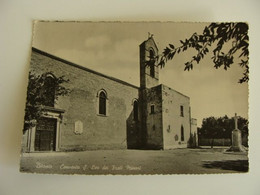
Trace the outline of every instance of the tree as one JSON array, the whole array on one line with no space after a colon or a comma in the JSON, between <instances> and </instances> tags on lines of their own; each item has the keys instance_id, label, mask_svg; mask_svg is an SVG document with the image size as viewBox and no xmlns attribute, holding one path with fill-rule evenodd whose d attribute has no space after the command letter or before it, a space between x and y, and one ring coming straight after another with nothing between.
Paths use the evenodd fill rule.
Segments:
<instances>
[{"instance_id":1,"label":"tree","mask_svg":"<svg viewBox=\"0 0 260 195\"><path fill-rule=\"evenodd\" d=\"M226 115L222 117L215 117L211 116L211 117L204 118L202 122L202 126L199 130L199 135L204 138L211 139L211 147L213 147L214 141L214 139L223 139L223 138L227 139L231 139L232 133L235 127L234 122L234 118L228 118ZM241 130L243 135L248 135L248 120L242 117L239 117L238 120L238 129L240 129Z\"/></svg>"},{"instance_id":2,"label":"tree","mask_svg":"<svg viewBox=\"0 0 260 195\"><path fill-rule=\"evenodd\" d=\"M181 45L179 47L175 47L173 44L169 44L164 50L161 55L155 56L156 60L161 68L165 66L166 62L173 59L176 54L183 52L190 48L194 48L197 52L197 54L193 56L191 60L185 63L184 70L192 70L194 63L200 64L198 63L209 53L209 49L212 45L216 45L212 52L213 52L212 60L216 69L223 67L226 71L234 62L234 54L239 53L240 67L244 69L243 77L239 81L239 83L248 82L249 78L249 69L248 62L249 52L248 48L249 44L248 29L248 25L245 23L212 23L208 26L206 26L202 34L198 35L199 34L195 33L188 39L180 40ZM222 48L230 41L232 41L232 45L228 52L224 53ZM147 64L152 66L155 59L149 59Z\"/></svg>"},{"instance_id":3,"label":"tree","mask_svg":"<svg viewBox=\"0 0 260 195\"><path fill-rule=\"evenodd\" d=\"M37 75L34 73L30 71L29 74L29 80L27 90L27 95L25 113L24 122L25 120L24 127L24 131L36 125L36 121L41 117L45 107L49 106L53 107L55 102L57 101L60 96L65 96L69 94L70 90L63 86L64 83L68 83L69 81L67 78L66 80L64 76L59 77L55 77L53 73L49 72L41 75Z\"/></svg>"},{"instance_id":4,"label":"tree","mask_svg":"<svg viewBox=\"0 0 260 195\"><path fill-rule=\"evenodd\" d=\"M203 119L202 126L200 130L200 134L205 136L207 138L211 139L211 147L213 148L214 139L220 136L220 134L219 136L221 130L222 130L220 126L222 124L218 123L220 122L217 118L213 117L210 117Z\"/></svg>"}]
</instances>

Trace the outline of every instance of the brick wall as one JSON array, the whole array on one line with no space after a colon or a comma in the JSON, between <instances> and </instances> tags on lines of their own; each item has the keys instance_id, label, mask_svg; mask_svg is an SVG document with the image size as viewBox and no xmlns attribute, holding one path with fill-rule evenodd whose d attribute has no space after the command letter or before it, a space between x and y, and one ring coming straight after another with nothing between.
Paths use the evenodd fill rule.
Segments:
<instances>
[{"instance_id":1,"label":"brick wall","mask_svg":"<svg viewBox=\"0 0 260 195\"><path fill-rule=\"evenodd\" d=\"M45 72L53 72L56 77L64 76L70 80L70 83L63 85L71 90L70 96L60 97L55 107L65 110L60 128L61 134L61 141L60 146L62 150L105 149L127 148L127 126L128 126L128 131L133 130L138 127L136 125L127 125L127 122L132 124L133 117L132 113L133 109L132 103L134 98L138 99L138 88L115 79L110 78L85 69L73 64L72 65L58 59L47 56L33 50L31 61L31 70L38 74L41 74ZM102 116L98 115L98 99L97 95L99 90L104 89L107 93L107 105L108 116ZM79 120L83 123L83 130L82 134L74 134L75 122Z\"/></svg>"}]
</instances>

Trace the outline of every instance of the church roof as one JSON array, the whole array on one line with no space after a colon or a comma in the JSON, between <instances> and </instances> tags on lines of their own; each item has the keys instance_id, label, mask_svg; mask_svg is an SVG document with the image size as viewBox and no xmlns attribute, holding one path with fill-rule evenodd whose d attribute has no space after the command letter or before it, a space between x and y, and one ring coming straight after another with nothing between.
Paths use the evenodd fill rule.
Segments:
<instances>
[{"instance_id":1,"label":"church roof","mask_svg":"<svg viewBox=\"0 0 260 195\"><path fill-rule=\"evenodd\" d=\"M36 48L32 47L32 51L48 57L53 59L64 63L68 65L70 65L83 70L89 72L106 78L117 82L125 85L128 86L138 89L140 88L136 86L127 82L121 80L107 75L101 73L88 68L82 66L66 60L53 55L43 51Z\"/></svg>"},{"instance_id":2,"label":"church roof","mask_svg":"<svg viewBox=\"0 0 260 195\"><path fill-rule=\"evenodd\" d=\"M185 95L182 93L178 91L167 86L163 84L162 83L163 86L168 88L168 89L177 93L181 95L190 99L190 97L186 95Z\"/></svg>"},{"instance_id":3,"label":"church roof","mask_svg":"<svg viewBox=\"0 0 260 195\"><path fill-rule=\"evenodd\" d=\"M46 52L33 47L32 46L32 51L48 57L58 61L62 62L66 64L83 70L89 72L106 78L122 84L128 86L138 89L140 88L136 86L127 82L121 80L104 74L93 70L82 66L66 60L48 53ZM160 84L154 87L156 87L161 86L169 88L168 89L173 91L179 94L188 98L190 98L189 97L167 86L163 84ZM153 38L152 37L148 38L153 40ZM142 43L143 44L145 41Z\"/></svg>"},{"instance_id":4,"label":"church roof","mask_svg":"<svg viewBox=\"0 0 260 195\"><path fill-rule=\"evenodd\" d=\"M179 94L185 97L190 99L190 97L181 93L181 92L175 90L170 87L166 86L168 85L162 84L160 84L152 88L161 87L168 88L169 90Z\"/></svg>"}]
</instances>

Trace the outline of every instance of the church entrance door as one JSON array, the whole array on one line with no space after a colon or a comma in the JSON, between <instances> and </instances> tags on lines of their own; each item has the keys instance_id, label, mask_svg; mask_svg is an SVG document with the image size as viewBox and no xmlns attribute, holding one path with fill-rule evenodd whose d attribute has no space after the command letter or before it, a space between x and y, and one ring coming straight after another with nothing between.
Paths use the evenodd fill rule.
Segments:
<instances>
[{"instance_id":1,"label":"church entrance door","mask_svg":"<svg viewBox=\"0 0 260 195\"><path fill-rule=\"evenodd\" d=\"M35 141L35 151L55 151L56 141L56 135L57 119L53 118L47 118L43 117L38 120L36 128Z\"/></svg>"}]
</instances>

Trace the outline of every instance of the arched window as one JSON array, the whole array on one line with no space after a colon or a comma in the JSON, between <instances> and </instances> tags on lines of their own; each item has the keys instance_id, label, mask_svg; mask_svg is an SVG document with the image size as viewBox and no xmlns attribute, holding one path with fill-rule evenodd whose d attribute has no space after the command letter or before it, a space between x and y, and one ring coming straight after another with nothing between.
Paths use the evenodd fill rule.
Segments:
<instances>
[{"instance_id":1,"label":"arched window","mask_svg":"<svg viewBox=\"0 0 260 195\"><path fill-rule=\"evenodd\" d=\"M155 57L154 52L151 48L149 51L149 58L151 59L148 59L152 62L150 66L150 75L151 77L155 77L155 66L154 68L155 64Z\"/></svg>"},{"instance_id":2,"label":"arched window","mask_svg":"<svg viewBox=\"0 0 260 195\"><path fill-rule=\"evenodd\" d=\"M42 94L43 100L43 104L46 106L54 107L55 99L55 77L51 74L46 74L44 84L42 88Z\"/></svg>"},{"instance_id":3,"label":"arched window","mask_svg":"<svg viewBox=\"0 0 260 195\"><path fill-rule=\"evenodd\" d=\"M107 111L106 106L107 96L105 92L103 91L102 90L99 94L99 114L104 115L106 115Z\"/></svg>"},{"instance_id":4,"label":"arched window","mask_svg":"<svg viewBox=\"0 0 260 195\"><path fill-rule=\"evenodd\" d=\"M134 116L134 120L137 121L138 121L138 102L139 101L135 100L133 106Z\"/></svg>"},{"instance_id":5,"label":"arched window","mask_svg":"<svg viewBox=\"0 0 260 195\"><path fill-rule=\"evenodd\" d=\"M181 141L184 141L184 128L182 124L181 127Z\"/></svg>"}]
</instances>

